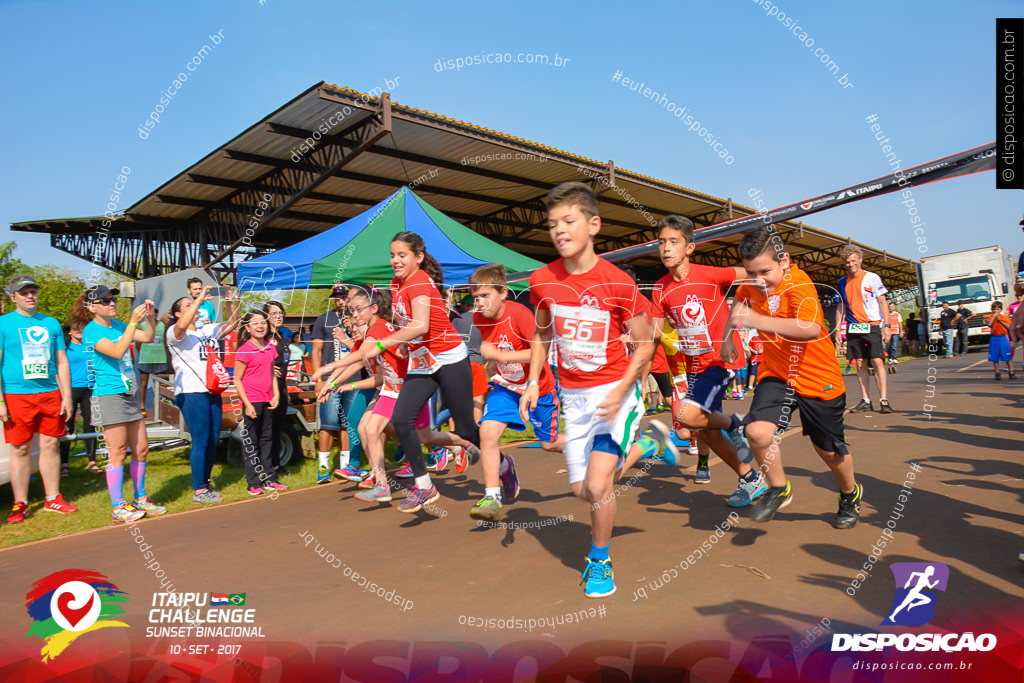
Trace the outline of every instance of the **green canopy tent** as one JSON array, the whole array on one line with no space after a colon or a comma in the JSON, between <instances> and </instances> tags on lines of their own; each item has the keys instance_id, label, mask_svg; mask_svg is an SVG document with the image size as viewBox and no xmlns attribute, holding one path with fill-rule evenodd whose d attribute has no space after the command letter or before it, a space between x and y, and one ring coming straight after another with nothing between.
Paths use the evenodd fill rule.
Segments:
<instances>
[{"instance_id":1,"label":"green canopy tent","mask_svg":"<svg viewBox=\"0 0 1024 683\"><path fill-rule=\"evenodd\" d=\"M336 283L380 285L388 283L394 277L389 261L389 245L395 234L405 231L417 232L424 239L427 250L441 265L447 287L465 285L473 272L482 265L501 262L509 272L533 270L544 264L487 239L443 214L407 188L405 186L367 211L320 234L271 254L241 263L238 268L238 286L241 291L271 291L330 287ZM510 285L512 289L524 290L529 283L522 281Z\"/></svg>"}]
</instances>

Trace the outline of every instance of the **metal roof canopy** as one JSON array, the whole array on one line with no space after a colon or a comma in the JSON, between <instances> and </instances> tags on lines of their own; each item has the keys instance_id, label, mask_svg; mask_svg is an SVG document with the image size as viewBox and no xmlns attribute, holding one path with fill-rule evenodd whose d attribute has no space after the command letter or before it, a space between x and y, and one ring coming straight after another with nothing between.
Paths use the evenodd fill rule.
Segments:
<instances>
[{"instance_id":1,"label":"metal roof canopy","mask_svg":"<svg viewBox=\"0 0 1024 683\"><path fill-rule=\"evenodd\" d=\"M599 253L656 239L656 221L668 213L688 216L699 229L731 218L756 213L754 209L593 160L564 151L391 102L388 92L360 93L320 81L131 206L105 230L102 216L12 223L11 230L50 234L53 247L137 279L197 266L230 275L239 261L272 252L343 222L407 184L442 212L485 236L541 261L552 261L557 255L547 236L544 196L551 187L571 179L589 182L598 193L603 228L595 243ZM846 273L838 252L852 241L798 222L776 224L797 264L819 282L834 283ZM891 289L916 287L915 262L857 242L864 251L866 267L880 274ZM698 261L715 265L734 265L739 235L697 246ZM658 260L647 256L636 262L644 280ZM301 152L307 140L313 143L312 151Z\"/></svg>"}]
</instances>

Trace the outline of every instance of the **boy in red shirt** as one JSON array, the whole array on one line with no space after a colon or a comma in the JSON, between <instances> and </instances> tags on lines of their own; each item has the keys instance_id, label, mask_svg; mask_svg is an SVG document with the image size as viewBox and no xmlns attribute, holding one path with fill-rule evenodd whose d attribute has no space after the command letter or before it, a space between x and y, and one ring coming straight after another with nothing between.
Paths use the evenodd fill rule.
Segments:
<instances>
[{"instance_id":1,"label":"boy in red shirt","mask_svg":"<svg viewBox=\"0 0 1024 683\"><path fill-rule=\"evenodd\" d=\"M616 590L609 550L616 506L613 488L616 472L622 465L644 411L639 380L654 354L653 338L637 286L625 273L595 253L593 239L601 229L597 199L591 187L579 182L568 182L553 188L546 198L549 234L561 258L534 272L530 279L531 301L536 307L536 328L531 347L530 370L520 403L520 413L525 423L528 413L537 407L541 389L540 382L552 339L557 343L565 429L565 455L573 494L590 503L592 546L583 575L586 597L598 598L613 594ZM624 326L636 342L636 351L630 360L619 335Z\"/></svg>"},{"instance_id":2,"label":"boy in red shirt","mask_svg":"<svg viewBox=\"0 0 1024 683\"><path fill-rule=\"evenodd\" d=\"M815 451L831 470L840 487L839 510L832 526L842 529L852 528L858 522L863 489L855 480L853 462L844 437L845 388L814 285L804 272L791 264L782 239L773 228L761 226L747 233L739 245L739 253L749 280L759 281L739 287L726 329L729 336L738 325L758 329L764 348L758 385L750 412L745 419L745 434L770 488L753 507L751 517L754 521L766 522L792 501L791 486L784 473L779 446L782 431L789 427L792 408L800 409L804 435L810 438ZM743 354L728 336L722 348L722 360L730 361Z\"/></svg>"},{"instance_id":3,"label":"boy in red shirt","mask_svg":"<svg viewBox=\"0 0 1024 683\"><path fill-rule=\"evenodd\" d=\"M719 356L728 314L724 293L743 273L742 269L710 267L694 263L689 259L695 248L692 222L684 216L668 215L659 222L659 252L663 263L669 272L656 283L653 293L654 329L661 329L664 318L670 320L679 337L678 348L685 358L688 387L675 420L689 430L700 430L700 441L708 444L739 476L738 488L726 499L730 507L744 507L763 494L766 488L763 477L748 465L749 451L740 432L740 418L722 413L722 402L727 388L735 376L735 370L746 365L746 357L724 363ZM701 484L711 482L707 455L699 457L696 482ZM729 338L742 349L737 332L732 330Z\"/></svg>"},{"instance_id":4,"label":"boy in red shirt","mask_svg":"<svg viewBox=\"0 0 1024 683\"><path fill-rule=\"evenodd\" d=\"M530 368L531 343L536 329L534 314L526 307L508 299L504 265L490 264L479 268L470 277L469 282L477 311L472 318L482 337L481 352L485 360L495 364L495 373L490 379L490 388L480 425L480 457L484 475L485 495L470 511L470 517L480 520L500 521L503 496L508 502L517 498L520 488L513 459L499 450L500 439L507 426L519 432L526 430L519 414L519 400L525 389ZM544 450L560 452L562 447L558 432L558 400L553 376L546 363L541 363L538 404L529 414L529 421Z\"/></svg>"},{"instance_id":5,"label":"boy in red shirt","mask_svg":"<svg viewBox=\"0 0 1024 683\"><path fill-rule=\"evenodd\" d=\"M999 366L1001 360L1006 363L1009 378L1014 380L1015 374L1012 364L1012 350L1008 334L1010 326L1010 319L1002 313L1003 309L1002 303L997 301L991 305L992 315L986 317L985 324L990 327L989 354L989 361L993 363L995 373L994 380L1002 380Z\"/></svg>"}]
</instances>

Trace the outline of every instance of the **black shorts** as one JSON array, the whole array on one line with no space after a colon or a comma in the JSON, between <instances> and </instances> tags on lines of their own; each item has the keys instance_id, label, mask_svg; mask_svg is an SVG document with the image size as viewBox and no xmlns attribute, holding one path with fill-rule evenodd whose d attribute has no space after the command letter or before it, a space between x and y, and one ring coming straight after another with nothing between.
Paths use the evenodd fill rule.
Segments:
<instances>
[{"instance_id":1,"label":"black shorts","mask_svg":"<svg viewBox=\"0 0 1024 683\"><path fill-rule=\"evenodd\" d=\"M794 408L800 411L803 434L810 437L813 444L825 451L845 455L849 453L844 434L844 415L846 407L845 393L829 400L799 395L783 381L774 377L766 377L759 382L755 390L751 409L743 421L745 425L755 421L767 421L776 425L780 431L785 431L790 425Z\"/></svg>"},{"instance_id":2,"label":"black shorts","mask_svg":"<svg viewBox=\"0 0 1024 683\"><path fill-rule=\"evenodd\" d=\"M869 333L865 334L847 334L847 356L848 360L861 359L885 358L884 357L881 329L876 325L871 325Z\"/></svg>"}]
</instances>

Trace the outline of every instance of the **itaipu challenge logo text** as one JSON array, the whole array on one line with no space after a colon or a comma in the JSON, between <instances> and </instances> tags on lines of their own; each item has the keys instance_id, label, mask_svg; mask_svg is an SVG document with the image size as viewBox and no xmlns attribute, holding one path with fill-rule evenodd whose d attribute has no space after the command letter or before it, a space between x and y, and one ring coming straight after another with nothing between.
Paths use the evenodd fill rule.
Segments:
<instances>
[{"instance_id":1,"label":"itaipu challenge logo text","mask_svg":"<svg viewBox=\"0 0 1024 683\"><path fill-rule=\"evenodd\" d=\"M44 663L57 657L81 635L107 627L128 627L128 624L110 618L124 612L123 604L130 597L101 573L82 569L67 569L49 575L37 581L26 597L27 612L33 621L26 636L39 638L45 642L40 652Z\"/></svg>"}]
</instances>

